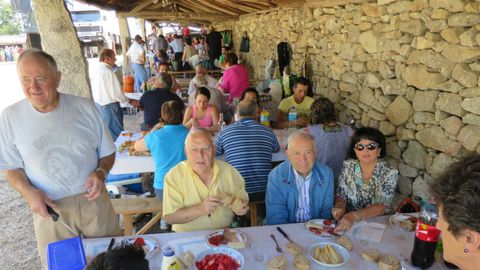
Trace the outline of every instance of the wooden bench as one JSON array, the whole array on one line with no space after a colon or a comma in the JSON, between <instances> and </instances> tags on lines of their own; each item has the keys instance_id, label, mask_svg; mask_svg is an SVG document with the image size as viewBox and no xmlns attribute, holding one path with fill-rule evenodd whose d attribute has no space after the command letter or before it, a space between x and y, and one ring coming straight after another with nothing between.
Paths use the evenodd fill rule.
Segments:
<instances>
[{"instance_id":1,"label":"wooden bench","mask_svg":"<svg viewBox=\"0 0 480 270\"><path fill-rule=\"evenodd\" d=\"M187 75L189 75L192 77L194 77L196 73L196 71L194 70L187 70L183 71L169 71L169 75L170 74L176 77L181 74L183 78L187 78ZM207 74L209 74L214 77L220 77L224 71L219 69L220 70L207 70Z\"/></svg>"},{"instance_id":2,"label":"wooden bench","mask_svg":"<svg viewBox=\"0 0 480 270\"><path fill-rule=\"evenodd\" d=\"M257 205L266 203L264 202L266 201L252 201L254 202L249 202L250 214L251 224L252 228L254 226L258 226L257 213Z\"/></svg>"},{"instance_id":3,"label":"wooden bench","mask_svg":"<svg viewBox=\"0 0 480 270\"><path fill-rule=\"evenodd\" d=\"M162 215L162 202L155 198L126 198L122 199L113 199L111 200L115 213L118 215L122 214L124 217L124 235L127 236L133 235L133 220L132 216L135 215L148 213L152 213L153 215L152 219L141 228L136 234L143 234L149 230L153 225L161 219Z\"/></svg>"}]
</instances>

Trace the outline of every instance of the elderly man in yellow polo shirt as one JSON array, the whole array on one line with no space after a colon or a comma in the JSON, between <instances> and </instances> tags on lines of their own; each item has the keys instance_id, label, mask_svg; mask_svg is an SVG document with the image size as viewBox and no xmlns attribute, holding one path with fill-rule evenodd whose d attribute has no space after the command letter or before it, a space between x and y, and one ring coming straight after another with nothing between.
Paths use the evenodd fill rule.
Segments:
<instances>
[{"instance_id":1,"label":"elderly man in yellow polo shirt","mask_svg":"<svg viewBox=\"0 0 480 270\"><path fill-rule=\"evenodd\" d=\"M244 179L234 167L222 161L214 159L215 149L211 133L205 129L193 129L186 138L185 149L187 159L174 167L166 174L164 188L163 209L166 221L173 225L172 229L177 232L200 230L209 230L229 227L235 214L241 216L246 214L249 209L248 204L248 195L245 189ZM239 199L242 203L237 207L231 207L234 199Z\"/></svg>"}]
</instances>

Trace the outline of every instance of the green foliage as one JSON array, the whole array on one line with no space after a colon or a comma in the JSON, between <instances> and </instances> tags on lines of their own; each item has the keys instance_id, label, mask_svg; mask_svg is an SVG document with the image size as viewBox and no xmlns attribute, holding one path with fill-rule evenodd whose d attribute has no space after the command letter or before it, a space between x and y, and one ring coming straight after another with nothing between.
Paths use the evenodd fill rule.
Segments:
<instances>
[{"instance_id":1,"label":"green foliage","mask_svg":"<svg viewBox=\"0 0 480 270\"><path fill-rule=\"evenodd\" d=\"M19 20L15 17L12 9L10 5L10 4L3 2L5 1L0 1L0 35L13 35L20 34L21 32L21 26Z\"/></svg>"}]
</instances>

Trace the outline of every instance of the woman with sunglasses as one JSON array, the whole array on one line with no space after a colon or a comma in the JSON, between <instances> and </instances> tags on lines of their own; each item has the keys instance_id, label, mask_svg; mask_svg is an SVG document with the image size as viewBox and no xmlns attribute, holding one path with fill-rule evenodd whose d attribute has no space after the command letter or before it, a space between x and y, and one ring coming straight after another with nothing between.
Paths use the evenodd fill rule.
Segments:
<instances>
[{"instance_id":1,"label":"woman with sunglasses","mask_svg":"<svg viewBox=\"0 0 480 270\"><path fill-rule=\"evenodd\" d=\"M343 162L343 166L339 179L334 208L332 210L332 215L336 220L340 220L338 225L335 231L342 231L349 230L355 222L384 214L393 212L392 202L397 182L398 171L390 166L386 161L382 159L386 154L386 148L385 137L379 130L372 128L360 128L354 134L351 141L349 154L350 158Z\"/></svg>"}]
</instances>

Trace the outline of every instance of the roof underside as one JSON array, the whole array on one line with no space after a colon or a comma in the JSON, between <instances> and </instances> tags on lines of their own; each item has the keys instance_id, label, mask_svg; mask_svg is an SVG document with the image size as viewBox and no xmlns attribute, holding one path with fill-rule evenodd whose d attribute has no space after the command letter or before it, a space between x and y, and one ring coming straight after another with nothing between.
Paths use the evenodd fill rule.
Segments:
<instances>
[{"instance_id":1,"label":"roof underside","mask_svg":"<svg viewBox=\"0 0 480 270\"><path fill-rule=\"evenodd\" d=\"M286 3L290 4L304 2L303 0L229 0L82 0L82 2L95 5L102 8L115 10L119 16L140 18L154 22L175 22L195 24L209 24L216 21L236 18L240 15L254 13L278 7Z\"/></svg>"}]
</instances>

